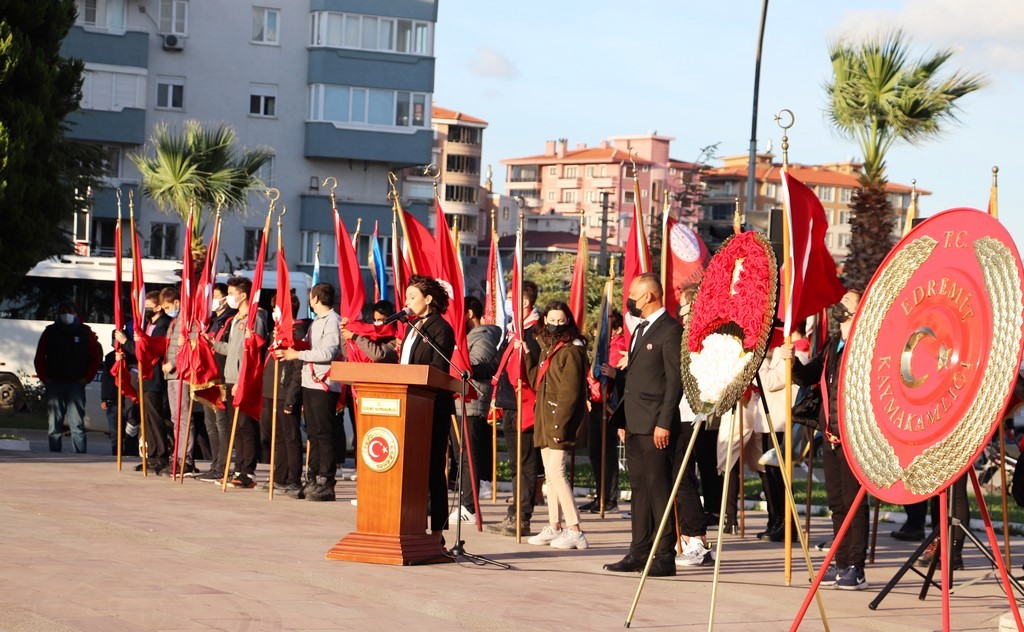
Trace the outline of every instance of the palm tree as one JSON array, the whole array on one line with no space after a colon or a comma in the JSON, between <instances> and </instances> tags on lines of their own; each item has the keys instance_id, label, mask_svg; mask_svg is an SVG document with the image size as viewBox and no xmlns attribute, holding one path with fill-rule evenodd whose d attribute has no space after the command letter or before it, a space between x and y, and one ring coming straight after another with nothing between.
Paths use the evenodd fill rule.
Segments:
<instances>
[{"instance_id":1,"label":"palm tree","mask_svg":"<svg viewBox=\"0 0 1024 632\"><path fill-rule=\"evenodd\" d=\"M944 78L938 74L954 52L950 49L943 49L916 59L911 59L908 39L900 29L859 42L840 40L830 43L829 51L834 73L833 79L824 86L827 94L827 112L835 128L842 134L856 141L863 152L864 170L851 201L851 244L845 266L845 275L849 286L864 287L893 245L894 213L886 195L885 156L897 140L915 145L941 135L943 123L956 121L958 99L985 86L988 82L983 75L958 71Z\"/></svg>"},{"instance_id":2,"label":"palm tree","mask_svg":"<svg viewBox=\"0 0 1024 632\"><path fill-rule=\"evenodd\" d=\"M189 237L197 271L205 253L202 236L210 220L218 210L228 212L245 209L248 191L264 186L256 174L272 155L271 149L263 147L251 150L237 148L237 137L234 129L223 124L207 127L198 121L188 120L180 131L163 123L157 125L150 140L152 153L132 154L130 158L142 174L142 192L156 204L161 212L178 214L185 222L192 213L193 231Z\"/></svg>"}]
</instances>

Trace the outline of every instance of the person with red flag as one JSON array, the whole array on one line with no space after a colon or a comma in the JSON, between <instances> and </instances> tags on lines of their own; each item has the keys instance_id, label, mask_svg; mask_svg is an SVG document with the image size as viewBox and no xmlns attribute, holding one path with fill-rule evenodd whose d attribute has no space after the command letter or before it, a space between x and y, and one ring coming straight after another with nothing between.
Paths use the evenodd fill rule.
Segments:
<instances>
[{"instance_id":1,"label":"person with red flag","mask_svg":"<svg viewBox=\"0 0 1024 632\"><path fill-rule=\"evenodd\" d=\"M237 418L235 471L231 473L229 481L233 487L250 489L257 486L254 478L259 444L259 429L257 421L262 401L260 396L259 406L254 410L247 399L245 389L254 389L257 396L262 394L262 378L252 384L248 381L244 365L255 360L262 367L262 354L269 336L267 312L250 303L254 282L244 277L235 276L228 280L227 305L238 311L225 328L224 336L214 344L215 351L226 356L224 377L229 398L228 418Z\"/></svg>"},{"instance_id":2,"label":"person with red flag","mask_svg":"<svg viewBox=\"0 0 1024 632\"><path fill-rule=\"evenodd\" d=\"M268 354L263 377L263 408L260 420L261 444L261 462L270 462L271 441L274 442L274 460L271 474L275 491L294 498L301 490L302 464L302 442L299 416L302 409L301 374L303 366L301 360L281 361L274 354ZM290 333L291 343L286 342L286 337L275 331L274 337L277 348L296 347L294 341L303 341L308 331L310 321L297 318L300 304L297 295L281 287L281 261L278 261L278 294L273 297L273 311L276 328L291 327ZM273 429L273 418L275 390L275 375L277 380L277 426L276 437ZM290 325L280 314L286 311L291 313ZM268 491L270 486L269 480L260 490ZM285 297L283 301L278 301L278 296Z\"/></svg>"},{"instance_id":3,"label":"person with red flag","mask_svg":"<svg viewBox=\"0 0 1024 632\"><path fill-rule=\"evenodd\" d=\"M228 447L230 439L231 421L225 403L224 388L224 372L226 364L226 355L214 351L215 342L225 341L229 326L239 310L228 306L228 286L224 283L214 283L212 291L211 314L207 316L203 339L200 343L200 356L205 354L204 348L209 349L213 358L213 366L206 364L209 360L200 360L201 366L210 368L203 381L195 380L198 384L208 383L208 393L216 393L212 396L201 397L204 403L204 421L209 441L212 458L209 470L197 477L201 481L218 482L223 479ZM196 397L200 399L200 393L196 393Z\"/></svg>"},{"instance_id":4,"label":"person with red flag","mask_svg":"<svg viewBox=\"0 0 1024 632\"><path fill-rule=\"evenodd\" d=\"M338 458L335 450L337 427L335 415L342 386L329 378L331 362L338 358L341 348L340 328L341 320L333 308L336 299L334 287L326 283L319 283L310 290L308 302L316 317L310 326L306 338L309 347L300 351L294 348L279 349L274 352L278 360L289 361L300 360L303 364L301 379L303 411L310 443L309 464L306 484L295 496L312 501L334 501Z\"/></svg>"},{"instance_id":5,"label":"person with red flag","mask_svg":"<svg viewBox=\"0 0 1024 632\"><path fill-rule=\"evenodd\" d=\"M171 412L171 421L174 427L174 436L172 470L176 472L177 464L181 462L182 446L185 454L185 472L179 473L192 475L198 471L195 467L193 458L194 436L194 427L189 432L189 437L181 436L188 425L187 420L192 411L190 391L190 384L186 381L187 374L181 371L184 356L191 355L191 344L196 338L195 331L189 329L190 322L188 316L180 307L188 300L182 301L177 289L169 287L162 290L160 296L162 310L171 319L167 334L167 345L161 368L167 385L167 397Z\"/></svg>"},{"instance_id":6,"label":"person with red flag","mask_svg":"<svg viewBox=\"0 0 1024 632\"><path fill-rule=\"evenodd\" d=\"M143 384L142 404L144 408L145 440L147 451L147 471L159 475L169 474L170 437L168 431L168 423L163 414L166 395L166 383L161 370L154 370L165 351L167 343L167 332L172 319L162 310L159 290L151 290L145 294L144 304L145 308L142 323L137 325L134 338L121 340L123 334L117 338L127 353L136 357L139 374ZM141 464L137 469L142 470Z\"/></svg>"}]
</instances>

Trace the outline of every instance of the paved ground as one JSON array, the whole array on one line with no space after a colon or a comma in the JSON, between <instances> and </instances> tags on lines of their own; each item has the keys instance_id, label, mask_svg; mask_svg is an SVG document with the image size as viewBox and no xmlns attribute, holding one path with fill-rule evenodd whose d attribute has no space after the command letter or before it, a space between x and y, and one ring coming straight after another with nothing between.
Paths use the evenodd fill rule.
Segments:
<instances>
[{"instance_id":1,"label":"paved ground","mask_svg":"<svg viewBox=\"0 0 1024 632\"><path fill-rule=\"evenodd\" d=\"M117 474L112 458L99 454L104 443L94 434L90 455L51 454L45 451L45 433L18 432L33 439L34 453L0 451L0 630L230 630L394 630L406 626L420 630L620 630L639 579L601 571L601 564L621 558L629 538L629 522L613 515L603 520L586 516L584 526L592 546L587 551L558 552L471 529L463 531L467 550L513 565L510 571L467 563L402 568L327 561L323 554L355 525L355 482L339 483L339 503L314 503L279 497L270 503L263 492L230 489L224 494L214 485L188 480L182 485L130 471L137 458ZM781 547L749 537L726 537L714 627L720 630L787 630L806 591L806 571L800 556L792 587L784 587ZM941 628L940 602L935 591L924 603L916 598L921 581L907 579L873 612L866 606L913 548L887 536L893 525L882 525L877 563L866 570L872 589L851 594L827 589L822 592L832 630L928 630ZM698 567L673 578L649 580L632 623L635 630L707 630L713 569ZM998 584L988 579L952 597L953 630L996 630L1008 604ZM968 543L964 578L981 576L989 565ZM505 506L486 504L483 511L487 522L500 520ZM748 513L748 535L760 530L765 514ZM813 605L802 629L823 629ZM824 519L815 519L813 541L820 541L828 528ZM1014 560L1024 560L1024 547L1015 542ZM813 550L816 565L825 555Z\"/></svg>"}]
</instances>

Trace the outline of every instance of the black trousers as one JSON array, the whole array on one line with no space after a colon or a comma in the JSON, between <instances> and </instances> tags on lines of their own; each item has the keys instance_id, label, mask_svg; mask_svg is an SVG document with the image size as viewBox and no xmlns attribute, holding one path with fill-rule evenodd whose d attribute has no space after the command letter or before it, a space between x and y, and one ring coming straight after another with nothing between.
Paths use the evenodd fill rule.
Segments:
<instances>
[{"instance_id":1,"label":"black trousers","mask_svg":"<svg viewBox=\"0 0 1024 632\"><path fill-rule=\"evenodd\" d=\"M167 462L170 454L170 446L167 435L167 423L164 417L163 404L165 393L161 392L145 391L143 395L143 402L145 415L147 455L148 459L159 462Z\"/></svg>"},{"instance_id":2,"label":"black trousers","mask_svg":"<svg viewBox=\"0 0 1024 632\"><path fill-rule=\"evenodd\" d=\"M335 444L337 431L336 408L340 393L304 387L302 391L303 403L303 412L310 443L309 466L308 478L325 477L332 486L335 482L336 466Z\"/></svg>"},{"instance_id":3,"label":"black trousers","mask_svg":"<svg viewBox=\"0 0 1024 632\"><path fill-rule=\"evenodd\" d=\"M924 529L929 506L929 501L925 500L918 503L908 505L904 505L907 516L906 525L907 530L918 529ZM937 524L937 521L932 523Z\"/></svg>"},{"instance_id":4,"label":"black trousers","mask_svg":"<svg viewBox=\"0 0 1024 632\"><path fill-rule=\"evenodd\" d=\"M825 444L824 449L823 465L827 497L832 516L834 535L838 533L861 487L846 460L845 454L841 445ZM839 545L835 557L836 564L841 569L851 566L863 569L865 564L868 533L868 503L865 499L861 504L843 540Z\"/></svg>"},{"instance_id":5,"label":"black trousers","mask_svg":"<svg viewBox=\"0 0 1024 632\"><path fill-rule=\"evenodd\" d=\"M473 487L481 480L490 480L493 460L492 449L492 440L490 426L484 416L468 415L464 424L460 420L459 436L468 431L473 460L474 472L477 480L474 481L469 468L469 454L460 444L452 426L452 444L458 446L462 463L462 473L463 479L460 503L473 512Z\"/></svg>"},{"instance_id":6,"label":"black trousers","mask_svg":"<svg viewBox=\"0 0 1024 632\"><path fill-rule=\"evenodd\" d=\"M956 518L969 527L971 515L967 492L969 474L965 474L948 488L947 495L951 497L952 507L951 516ZM965 536L964 532L960 529L951 529L953 552L958 555L962 552ZM930 502L932 525L940 525L939 496L935 495Z\"/></svg>"},{"instance_id":7,"label":"black trousers","mask_svg":"<svg viewBox=\"0 0 1024 632\"><path fill-rule=\"evenodd\" d=\"M539 459L539 450L533 446L534 434L533 427L522 432L521 459L517 464L515 458L517 449L516 445L518 440L517 413L513 408L503 410L502 429L508 451L513 483L513 502L508 508L507 517L514 520L516 516L516 505L515 498L520 485L522 492L520 521L525 522L530 522L534 509L534 500L538 475ZM515 484L517 474L519 478L519 485Z\"/></svg>"},{"instance_id":8,"label":"black trousers","mask_svg":"<svg viewBox=\"0 0 1024 632\"><path fill-rule=\"evenodd\" d=\"M700 483L703 499L703 505L708 513L717 514L719 510L723 491L723 477L718 472L718 459L717 455L718 435L718 428L710 429L704 425L700 431L695 445L693 458L695 458L700 478Z\"/></svg>"},{"instance_id":9,"label":"black trousers","mask_svg":"<svg viewBox=\"0 0 1024 632\"><path fill-rule=\"evenodd\" d=\"M261 443L261 463L265 455L266 462L270 463L270 447L271 439L276 439L275 446L273 478L276 485L282 485L292 483L299 483L301 479L301 440L298 420L295 415L284 411L284 402L279 400L278 405L276 438L273 432L273 397L265 397L263 401L263 408L260 421ZM263 440L264 426L267 433L266 448Z\"/></svg>"},{"instance_id":10,"label":"black trousers","mask_svg":"<svg viewBox=\"0 0 1024 632\"><path fill-rule=\"evenodd\" d=\"M687 536L706 536L706 527L704 511L699 492L699 485L696 472L697 467L695 450L691 455L679 487L675 501L678 512L678 522L677 527L680 534ZM674 439L675 443L670 445L673 449L672 478L670 484L672 484L677 476L687 447L693 434L693 423L683 422L680 426L679 439Z\"/></svg>"},{"instance_id":11,"label":"black trousers","mask_svg":"<svg viewBox=\"0 0 1024 632\"><path fill-rule=\"evenodd\" d=\"M627 430L625 449L632 490L631 520L632 532L630 555L638 559L645 559L655 545L654 537L669 501L673 481L671 477L679 442L679 431L671 432L668 449L659 449L654 446L653 435L630 434ZM673 563L675 535L671 529L666 529L655 549L655 562Z\"/></svg>"},{"instance_id":12,"label":"black trousers","mask_svg":"<svg viewBox=\"0 0 1024 632\"><path fill-rule=\"evenodd\" d=\"M761 475L768 513L768 527L770 528L784 523L786 501L784 479L780 467L765 465L765 472ZM762 448L765 453L774 447L771 437L767 434L762 434ZM784 439L784 432L776 432L776 436L781 447Z\"/></svg>"},{"instance_id":13,"label":"black trousers","mask_svg":"<svg viewBox=\"0 0 1024 632\"><path fill-rule=\"evenodd\" d=\"M210 406L204 405L204 420L212 454L210 470L222 474L224 469L230 437L231 424L232 420L228 415L227 409L217 409ZM231 404L227 402L226 406Z\"/></svg>"},{"instance_id":14,"label":"black trousers","mask_svg":"<svg viewBox=\"0 0 1024 632\"><path fill-rule=\"evenodd\" d=\"M448 512L448 492L446 466L447 450L449 444L451 421L451 405L447 402L435 401L435 408L432 420L428 483L430 527L431 531L441 531L447 528Z\"/></svg>"},{"instance_id":15,"label":"black trousers","mask_svg":"<svg viewBox=\"0 0 1024 632\"><path fill-rule=\"evenodd\" d=\"M589 458L594 474L595 481L598 485L598 493L600 493L602 479L606 505L612 502L617 502L619 494L618 465L618 446L619 442L616 429L612 423L604 423L603 414L603 404L599 402L594 402L588 418L588 444ZM602 461L602 429L605 443L605 453Z\"/></svg>"},{"instance_id":16,"label":"black trousers","mask_svg":"<svg viewBox=\"0 0 1024 632\"><path fill-rule=\"evenodd\" d=\"M235 434L235 454L233 471L246 476L253 477L256 469L260 438L258 421L240 410L238 410ZM233 424L236 411L231 402L230 393L235 385L227 384L227 391L229 395L226 405L226 412Z\"/></svg>"}]
</instances>

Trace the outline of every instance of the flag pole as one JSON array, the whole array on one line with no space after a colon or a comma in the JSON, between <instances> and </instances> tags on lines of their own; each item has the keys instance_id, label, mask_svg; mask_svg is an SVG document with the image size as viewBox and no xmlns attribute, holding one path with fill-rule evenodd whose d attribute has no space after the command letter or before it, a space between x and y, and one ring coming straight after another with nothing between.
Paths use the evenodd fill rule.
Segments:
<instances>
[{"instance_id":1,"label":"flag pole","mask_svg":"<svg viewBox=\"0 0 1024 632\"><path fill-rule=\"evenodd\" d=\"M790 236L789 214L792 210L787 208L783 214L783 255L784 259L781 301L785 307L786 320L788 324L792 316L791 295L794 264ZM784 576L786 586L790 586L792 578L792 554L793 522L796 518L795 507L786 502L784 513ZM792 481L792 425L791 406L786 406L784 430L784 453L780 465L785 469L787 479ZM783 131L781 142L783 154L782 172L788 173L788 131L796 121L791 111L783 109L776 115L775 120ZM792 402L792 359L785 359L785 384L784 393L786 402ZM785 344L792 344L790 326L785 326ZM783 112L789 115L789 124L783 124L782 119Z\"/></svg>"},{"instance_id":2,"label":"flag pole","mask_svg":"<svg viewBox=\"0 0 1024 632\"><path fill-rule=\"evenodd\" d=\"M171 460L171 482L174 483L179 473L178 466L177 451L180 447L181 429L181 408L183 400L182 376L178 374L179 387L175 412L176 420L174 427L175 432ZM192 233L195 199L193 198L189 201L188 219L186 223L185 248L183 255L183 272L192 270L191 260L192 250ZM186 295L192 280L188 278L188 274L183 274L179 299L180 305L184 305L192 298ZM179 340L178 353L185 347L181 344L183 337L187 344L187 322L184 336L182 332L181 321L186 319L187 309L179 309L179 315L175 318L178 320ZM185 257L189 258L186 266ZM182 448L183 455L187 450ZM182 470L181 474L183 479L184 474Z\"/></svg>"},{"instance_id":3,"label":"flag pole","mask_svg":"<svg viewBox=\"0 0 1024 632\"><path fill-rule=\"evenodd\" d=\"M601 520L605 518L606 481L607 453L608 447L607 432L609 420L609 413L607 399L611 390L606 382L602 387L602 416L601 439L601 478L599 482L599 508ZM606 326L608 331L609 345L608 361L612 366L616 365L610 354L610 342L611 332L610 319L612 302L614 298L614 287L615 271L611 268L609 279L606 283L604 299L606 303ZM597 468L591 468L596 473Z\"/></svg>"},{"instance_id":4,"label":"flag pole","mask_svg":"<svg viewBox=\"0 0 1024 632\"><path fill-rule=\"evenodd\" d=\"M148 476L148 447L146 436L143 368L141 364L141 358L137 358L138 370L138 400L140 420L140 432L139 436L141 449L142 470L144 477ZM133 261L141 257L141 253L137 252L136 245L137 241L136 234L136 227L134 218L133 189L129 189L129 203L130 225L133 237L132 242ZM144 296L139 297L133 297L133 301L144 300ZM144 323L136 323L134 328L144 327ZM140 280L134 277L135 271L133 265L133 279L137 284ZM139 269L141 269L141 259L140 262Z\"/></svg>"},{"instance_id":5,"label":"flag pole","mask_svg":"<svg viewBox=\"0 0 1024 632\"><path fill-rule=\"evenodd\" d=\"M280 361L275 358L274 367L274 382L272 398L271 429L271 440L269 465L270 473L268 483L268 500L272 501L274 497L274 473L276 454L277 419L279 395ZM277 225L278 232L277 239L277 247L279 254L283 248L282 229L282 219L288 208L282 204L282 213L278 216ZM291 305L284 306L282 297L277 296L277 305L280 310L291 309ZM277 273L280 286L280 278L281 270L277 269Z\"/></svg>"},{"instance_id":6,"label":"flag pole","mask_svg":"<svg viewBox=\"0 0 1024 632\"><path fill-rule=\"evenodd\" d=\"M519 236L516 256L519 269L518 281L513 300L519 302L518 306L514 305L514 313L519 315L516 318L516 332L518 340L521 346L517 355L518 371L516 390L517 398L516 407L517 411L516 430L517 434L516 449L516 543L520 545L522 537L522 465L521 461L523 432L523 395L522 391L523 355L522 346L525 342L523 328L524 319L522 302L524 269L522 253L524 245L524 217L523 206L519 206ZM525 200L521 197L516 197L517 206L521 199L525 205ZM529 491L534 494L534 489Z\"/></svg>"},{"instance_id":7,"label":"flag pole","mask_svg":"<svg viewBox=\"0 0 1024 632\"><path fill-rule=\"evenodd\" d=\"M186 418L185 437L185 447L182 451L179 470L180 474L180 480L179 484L183 484L185 476L185 469L187 453L187 443L189 435L191 431L191 424L194 400L190 390L190 393ZM181 383L179 391L183 391L184 380L180 380ZM179 406L179 415L180 413L180 404Z\"/></svg>"},{"instance_id":8,"label":"flag pole","mask_svg":"<svg viewBox=\"0 0 1024 632\"><path fill-rule=\"evenodd\" d=\"M1011 564L1007 488L1006 452L1005 425L1001 419L998 434L999 438L1001 497L1003 521L1003 528L1005 563L1008 568ZM988 211L991 216L998 219L998 166L992 166L992 181ZM916 201L916 197L912 198Z\"/></svg>"},{"instance_id":9,"label":"flag pole","mask_svg":"<svg viewBox=\"0 0 1024 632\"><path fill-rule=\"evenodd\" d=\"M118 398L117 403L117 440L116 467L118 472L122 472L123 440L123 388L121 371L123 363L118 360L115 352L115 365L117 369ZM120 188L116 188L117 203L116 246L116 283L115 300L120 303L122 274L122 258L121 247L122 243L121 236L121 205L122 201ZM118 314L123 313L121 304L116 304L115 309ZM114 350L122 353L119 342ZM123 317L122 322L115 324L120 328L123 324Z\"/></svg>"},{"instance_id":10,"label":"flag pole","mask_svg":"<svg viewBox=\"0 0 1024 632\"><path fill-rule=\"evenodd\" d=\"M739 511L738 522L739 533L740 537L745 537L744 467L744 417L743 406L740 405L738 411L739 442L738 463L739 473L738 490L739 498L738 507ZM733 229L735 235L742 233L743 217L741 210L739 197L737 196L734 201L735 207ZM726 491L728 488L728 483L726 483ZM730 472L725 474L730 477Z\"/></svg>"},{"instance_id":11,"label":"flag pole","mask_svg":"<svg viewBox=\"0 0 1024 632\"><path fill-rule=\"evenodd\" d=\"M661 282L663 291L670 291L675 292L674 288L670 289L668 283L669 281L667 271L668 265L669 241L668 220L671 214L670 207L670 194L667 186L664 192L664 198L662 220L662 227L660 261Z\"/></svg>"},{"instance_id":12,"label":"flag pole","mask_svg":"<svg viewBox=\"0 0 1024 632\"><path fill-rule=\"evenodd\" d=\"M352 244L353 248L357 250L357 259L358 257L358 242L361 232L362 217L357 218L357 223L356 228L354 232L351 237Z\"/></svg>"},{"instance_id":13,"label":"flag pole","mask_svg":"<svg viewBox=\"0 0 1024 632\"><path fill-rule=\"evenodd\" d=\"M734 406L727 434L727 450L724 477L725 484L721 497L717 540L715 548L715 558L708 624L708 631L713 632L722 555L722 549L724 525L726 517L726 511L728 500L728 490L732 467L733 437L737 419L741 413L742 407L738 401ZM658 544L656 540L654 545L656 548ZM674 501L674 495L669 499Z\"/></svg>"},{"instance_id":14,"label":"flag pole","mask_svg":"<svg viewBox=\"0 0 1024 632\"><path fill-rule=\"evenodd\" d=\"M492 439L492 472L491 503L496 505L497 499L497 426L496 409L493 405L489 407L488 415L491 427ZM497 250L496 212L493 207L490 211L491 227L491 247L494 251L493 255L496 259L500 254ZM490 307L493 314L497 315L497 301L504 299L498 297L494 278L489 278L488 282L491 286L491 294ZM504 328L506 323L501 323L500 327ZM488 270L489 277L492 271ZM496 321L493 325L499 325Z\"/></svg>"},{"instance_id":15,"label":"flag pole","mask_svg":"<svg viewBox=\"0 0 1024 632\"><path fill-rule=\"evenodd\" d=\"M905 237L911 231L913 223L917 215L917 206L918 194L916 188L916 178L911 181L912 185L911 200L909 208L907 209L903 232L901 236Z\"/></svg>"}]
</instances>

